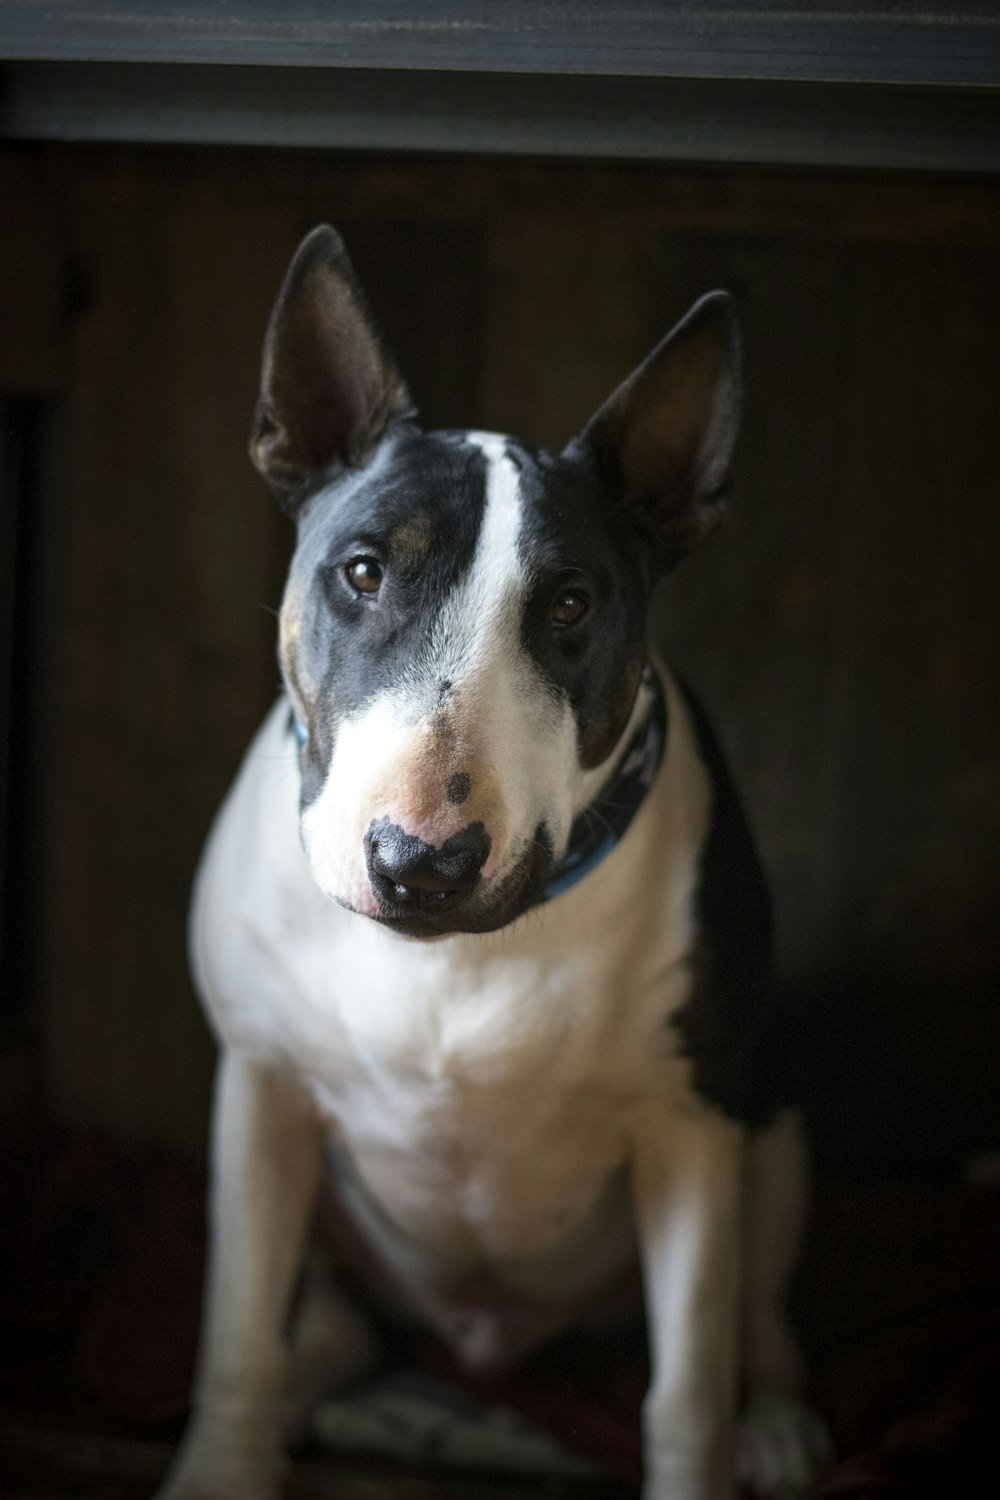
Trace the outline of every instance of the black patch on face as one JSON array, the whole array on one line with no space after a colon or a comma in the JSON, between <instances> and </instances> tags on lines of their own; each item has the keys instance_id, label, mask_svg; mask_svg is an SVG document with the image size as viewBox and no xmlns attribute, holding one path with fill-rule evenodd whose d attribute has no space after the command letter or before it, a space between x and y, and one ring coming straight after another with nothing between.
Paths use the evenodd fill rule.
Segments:
<instances>
[{"instance_id":1,"label":"black patch on face","mask_svg":"<svg viewBox=\"0 0 1000 1500\"><path fill-rule=\"evenodd\" d=\"M576 721L579 756L585 770L601 764L613 750L626 726L637 693L646 654L646 619L651 573L648 550L594 469L573 461L518 449L523 517L520 549L531 582L523 626L523 642L548 684L569 700ZM577 623L561 629L554 625L552 611L556 599L567 590L582 593L590 603L586 613Z\"/></svg>"},{"instance_id":2,"label":"black patch on face","mask_svg":"<svg viewBox=\"0 0 1000 1500\"><path fill-rule=\"evenodd\" d=\"M449 782L446 793L448 802L454 805L462 805L469 797L471 783L469 774L464 772L454 773Z\"/></svg>"},{"instance_id":3,"label":"black patch on face","mask_svg":"<svg viewBox=\"0 0 1000 1500\"><path fill-rule=\"evenodd\" d=\"M685 1006L670 1019L684 1054L692 1061L694 1086L699 1094L734 1119L752 1126L765 1125L784 1102L775 1076L778 1054L771 1026L775 1012L771 973L772 920L769 898L756 849L735 788L706 715L686 684L680 684L694 724L699 750L710 775L713 798L709 831L702 853L695 909L698 936L692 961L696 983Z\"/></svg>"},{"instance_id":4,"label":"black patch on face","mask_svg":"<svg viewBox=\"0 0 1000 1500\"><path fill-rule=\"evenodd\" d=\"M481 450L458 434L426 434L404 424L392 437L392 453L381 471L376 460L369 484L350 473L342 482L320 490L301 508L299 545L291 570L301 604L293 658L283 664L306 714L308 737L302 756L302 807L308 806L320 792L331 759L337 724L399 681L431 637L437 614L473 562L485 505L487 460ZM373 557L383 572L378 595L357 594L344 571L351 559ZM416 523L427 545L419 552L397 540L413 535ZM442 681L437 690L439 703L450 693L451 683ZM314 684L310 702L302 685Z\"/></svg>"}]
</instances>

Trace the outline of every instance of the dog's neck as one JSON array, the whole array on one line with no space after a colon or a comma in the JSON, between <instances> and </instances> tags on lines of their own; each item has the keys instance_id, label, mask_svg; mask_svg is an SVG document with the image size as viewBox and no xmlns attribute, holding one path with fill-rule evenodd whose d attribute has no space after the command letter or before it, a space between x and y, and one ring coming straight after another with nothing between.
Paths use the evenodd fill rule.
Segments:
<instances>
[{"instance_id":1,"label":"dog's neck","mask_svg":"<svg viewBox=\"0 0 1000 1500\"><path fill-rule=\"evenodd\" d=\"M573 820L566 852L535 905L546 903L582 880L608 856L624 835L654 782L666 748L668 728L666 701L658 673L648 662L643 673L637 702L623 736L609 760L615 768ZM308 732L292 710L291 720L300 753Z\"/></svg>"},{"instance_id":2,"label":"dog's neck","mask_svg":"<svg viewBox=\"0 0 1000 1500\"><path fill-rule=\"evenodd\" d=\"M548 901L578 883L600 864L621 840L653 785L666 748L668 730L666 700L657 670L647 662L643 675L636 708L618 746L609 759L615 768L573 820L566 852L540 898L540 902Z\"/></svg>"}]
</instances>

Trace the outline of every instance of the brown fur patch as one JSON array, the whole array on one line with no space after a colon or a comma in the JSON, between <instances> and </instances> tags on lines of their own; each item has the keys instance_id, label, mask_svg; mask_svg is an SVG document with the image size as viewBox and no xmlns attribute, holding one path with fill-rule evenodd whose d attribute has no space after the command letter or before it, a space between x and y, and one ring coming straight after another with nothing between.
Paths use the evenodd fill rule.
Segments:
<instances>
[{"instance_id":1,"label":"brown fur patch","mask_svg":"<svg viewBox=\"0 0 1000 1500\"><path fill-rule=\"evenodd\" d=\"M289 588L286 592L279 616L279 643L282 662L290 685L301 704L310 702L309 684L299 662L297 647L301 631L302 618L300 597Z\"/></svg>"},{"instance_id":2,"label":"brown fur patch","mask_svg":"<svg viewBox=\"0 0 1000 1500\"><path fill-rule=\"evenodd\" d=\"M643 656L637 653L623 665L620 687L606 713L582 737L579 749L581 765L584 770L591 770L600 765L610 754L624 730L634 705L643 670Z\"/></svg>"},{"instance_id":3,"label":"brown fur patch","mask_svg":"<svg viewBox=\"0 0 1000 1500\"><path fill-rule=\"evenodd\" d=\"M392 782L376 789L374 798L402 822L404 827L430 824L446 829L481 820L495 847L502 848L507 829L495 766L477 747L469 715L461 712L460 700L456 694L446 706L431 711L415 726L409 746L396 763ZM449 798L449 788L459 780L469 790L460 804Z\"/></svg>"},{"instance_id":4,"label":"brown fur patch","mask_svg":"<svg viewBox=\"0 0 1000 1500\"><path fill-rule=\"evenodd\" d=\"M430 548L432 533L430 520L425 516L415 516L401 523L390 532L389 539L390 548L394 557L402 567L417 568L425 561Z\"/></svg>"}]
</instances>

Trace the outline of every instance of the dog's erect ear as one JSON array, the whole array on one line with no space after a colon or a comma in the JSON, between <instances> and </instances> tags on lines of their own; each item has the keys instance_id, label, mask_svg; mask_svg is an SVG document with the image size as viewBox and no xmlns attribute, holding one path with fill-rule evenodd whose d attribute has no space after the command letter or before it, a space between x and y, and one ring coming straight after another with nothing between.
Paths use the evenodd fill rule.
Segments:
<instances>
[{"instance_id":1,"label":"dog's erect ear","mask_svg":"<svg viewBox=\"0 0 1000 1500\"><path fill-rule=\"evenodd\" d=\"M727 481L739 420L740 390L738 329L732 299L724 292L713 292L701 298L644 362L609 398L567 450L567 457L593 459L615 487L634 524L648 537L662 566L670 567L714 530L723 517L725 504L722 494Z\"/></svg>"},{"instance_id":2,"label":"dog's erect ear","mask_svg":"<svg viewBox=\"0 0 1000 1500\"><path fill-rule=\"evenodd\" d=\"M382 348L339 235L326 225L314 229L297 249L273 310L264 342L260 393L250 443L250 456L275 493L286 499L308 480L336 463L359 465L371 454L392 418L413 411L409 394L398 370Z\"/></svg>"}]
</instances>

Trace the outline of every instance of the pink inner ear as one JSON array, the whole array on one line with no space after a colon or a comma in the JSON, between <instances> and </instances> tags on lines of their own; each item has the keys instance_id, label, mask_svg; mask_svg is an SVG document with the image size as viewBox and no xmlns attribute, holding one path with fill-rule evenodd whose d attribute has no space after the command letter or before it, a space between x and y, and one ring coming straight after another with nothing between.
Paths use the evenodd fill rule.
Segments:
<instances>
[{"instance_id":1,"label":"pink inner ear","mask_svg":"<svg viewBox=\"0 0 1000 1500\"><path fill-rule=\"evenodd\" d=\"M260 404L251 450L255 462L276 489L288 491L338 460L349 464L362 461L377 443L392 416L410 409L409 395L397 369L382 348L338 236L326 227L309 235L294 258L273 311L265 343Z\"/></svg>"},{"instance_id":2,"label":"pink inner ear","mask_svg":"<svg viewBox=\"0 0 1000 1500\"><path fill-rule=\"evenodd\" d=\"M665 422L659 408L653 408L636 415L625 430L620 455L620 465L626 501L651 501L676 487L677 476L683 472L690 455L685 453L684 438Z\"/></svg>"},{"instance_id":3,"label":"pink inner ear","mask_svg":"<svg viewBox=\"0 0 1000 1500\"><path fill-rule=\"evenodd\" d=\"M720 494L727 481L739 418L739 342L731 301L724 293L713 293L702 299L597 413L569 453L588 449L611 458L620 489L621 503L653 546L660 565L670 567L717 527L726 509Z\"/></svg>"},{"instance_id":4,"label":"pink inner ear","mask_svg":"<svg viewBox=\"0 0 1000 1500\"><path fill-rule=\"evenodd\" d=\"M273 359L273 405L282 416L288 442L307 469L321 470L337 458L350 462L374 442L401 389L401 382L385 361L375 337L346 284L332 268L318 264L305 279L278 330Z\"/></svg>"},{"instance_id":5,"label":"pink inner ear","mask_svg":"<svg viewBox=\"0 0 1000 1500\"><path fill-rule=\"evenodd\" d=\"M644 375L625 410L620 443L620 467L627 494L646 501L658 496L679 499L704 495L717 486L710 478L719 404L727 405L728 382L718 346L701 340L692 347L672 352ZM728 447L719 466L723 473L728 459Z\"/></svg>"}]
</instances>

